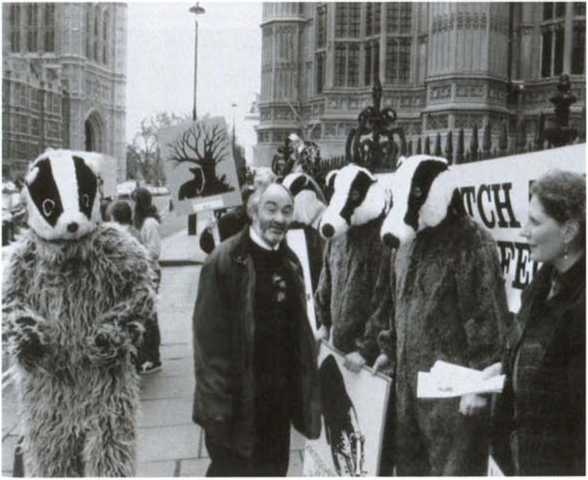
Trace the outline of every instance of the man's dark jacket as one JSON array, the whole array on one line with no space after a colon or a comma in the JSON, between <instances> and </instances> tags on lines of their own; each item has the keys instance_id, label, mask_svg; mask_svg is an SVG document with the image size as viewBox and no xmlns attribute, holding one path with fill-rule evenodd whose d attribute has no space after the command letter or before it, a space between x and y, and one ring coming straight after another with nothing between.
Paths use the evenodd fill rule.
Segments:
<instances>
[{"instance_id":1,"label":"man's dark jacket","mask_svg":"<svg viewBox=\"0 0 588 480\"><path fill-rule=\"evenodd\" d=\"M254 374L255 319L254 314L255 282L255 271L250 249L248 226L242 232L219 245L207 259L202 269L193 319L194 368L196 380L193 415L193 420L202 426L216 442L246 457L252 454L255 441L255 413L256 381ZM294 367L301 373L295 387L301 398L292 401L291 421L296 429L308 438L318 438L321 429L318 375L316 365L316 346L306 313L306 305L301 267L295 254L283 243L285 266L291 270L297 296L290 318L296 323L298 335L291 340L295 343Z\"/></svg>"}]
</instances>

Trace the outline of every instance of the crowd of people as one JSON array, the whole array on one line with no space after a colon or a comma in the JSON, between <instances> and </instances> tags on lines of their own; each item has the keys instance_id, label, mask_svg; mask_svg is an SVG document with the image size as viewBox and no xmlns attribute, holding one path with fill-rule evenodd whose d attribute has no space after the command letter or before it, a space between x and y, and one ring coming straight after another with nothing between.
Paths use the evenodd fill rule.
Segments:
<instances>
[{"instance_id":1,"label":"crowd of people","mask_svg":"<svg viewBox=\"0 0 588 480\"><path fill-rule=\"evenodd\" d=\"M527 219L521 233L535 262L542 264L523 293L519 312L509 313L502 271L493 237L465 213L445 160L415 155L394 172L399 181L391 203L369 170L352 164L327 178L328 196L304 171L277 176L265 170L241 189L243 205L215 218L217 232L208 227L199 237L200 246L208 255L201 269L192 321L195 386L192 419L202 426L210 461L207 476L285 476L289 467L291 426L310 439L318 439L332 405L326 404L317 357L322 340L329 342L344 355L344 365L353 375L368 367L391 378L392 389L384 423L379 473L384 476L485 475L489 453L507 475L585 475L585 301L586 189L584 176L559 169L542 174L531 186ZM18 367L21 401L30 407L23 420L27 433L21 440L29 471L41 476L126 476L135 471L135 414L139 403L138 375L161 371L161 337L155 299L161 282L159 216L148 190L138 187L131 202L116 200L105 209L106 225L101 224L95 178L83 159L68 151L36 159L26 180L31 231L14 253L4 295L3 340ZM451 399L422 400L417 397L417 373L429 370L438 359L481 370L485 378L506 374L506 383L501 394L470 394ZM309 322L305 280L300 260L288 244L287 232L301 227L307 247L317 325ZM51 399L57 407L86 388L107 396L101 405L86 406L74 402L71 428L66 428L69 412L53 412L48 406ZM329 430L327 441L344 458L347 439L340 430ZM63 446L55 441L47 452L31 431L64 436ZM34 290L40 278L51 287L73 297L68 301ZM101 456L81 463L87 449L96 447ZM17 450L15 477L23 474L22 458ZM75 334L83 328L85 337L75 345ZM70 187L73 175L80 181L75 192ZM80 300L80 315L68 304ZM30 392L48 391L47 400ZM48 178L57 188L47 193ZM54 207L64 198L62 213Z\"/></svg>"},{"instance_id":2,"label":"crowd of people","mask_svg":"<svg viewBox=\"0 0 588 480\"><path fill-rule=\"evenodd\" d=\"M339 347L346 356L346 367L357 372L364 364L389 374L395 383L386 421L380 475L485 475L489 452L508 475L583 475L585 471L585 178L566 171L551 171L532 184L528 219L521 234L529 244L532 260L544 264L523 294L521 309L513 319L507 308L503 279L493 238L466 220L467 240L454 239L458 221L449 215L437 226L419 231L411 241L376 258L376 264L388 263L386 276L381 274L371 296L359 299L366 312L351 319L328 311L335 295L348 300L355 293L336 285L324 300L328 268L341 267L341 258L331 265L325 253L317 293L319 330L318 339L328 339L344 328ZM215 247L202 269L193 321L195 376L194 421L203 426L211 459L208 476L285 475L288 465L289 429L291 424L311 440L320 434L320 414L330 405L320 405L315 346L306 315L301 267L284 239L294 217L296 195L281 182L270 179L258 186L247 204L248 220L241 231ZM457 359L491 377L505 372L506 382L503 393L495 396L471 394L452 400L419 400L416 396L416 372L429 369L436 359ZM444 266L443 286L431 281L430 273L420 277L414 259L421 254L434 265L436 256L445 261L439 242L451 244L478 243L473 255L461 253L458 261ZM374 315L383 315L385 322L369 322ZM367 351L366 335L377 340ZM436 238L431 232L446 232Z\"/></svg>"}]
</instances>

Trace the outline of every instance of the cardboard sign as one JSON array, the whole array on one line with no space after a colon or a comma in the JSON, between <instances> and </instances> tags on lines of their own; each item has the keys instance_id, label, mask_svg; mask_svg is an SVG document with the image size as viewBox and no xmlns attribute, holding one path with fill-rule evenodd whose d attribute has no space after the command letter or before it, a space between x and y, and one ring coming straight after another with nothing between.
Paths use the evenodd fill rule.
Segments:
<instances>
[{"instance_id":1,"label":"cardboard sign","mask_svg":"<svg viewBox=\"0 0 588 480\"><path fill-rule=\"evenodd\" d=\"M303 476L378 476L388 400L391 382L388 377L380 374L373 375L371 368L363 367L359 373L353 373L343 366L345 356L328 344L322 341L318 359L322 403L323 407L321 437L316 440L307 440L304 453Z\"/></svg>"},{"instance_id":2,"label":"cardboard sign","mask_svg":"<svg viewBox=\"0 0 588 480\"><path fill-rule=\"evenodd\" d=\"M313 333L317 333L316 316L314 306L314 298L311 279L308 252L305 235L303 229L294 229L287 232L287 243L297 256L301 264L303 270L305 289L305 294L307 305L307 314Z\"/></svg>"},{"instance_id":3,"label":"cardboard sign","mask_svg":"<svg viewBox=\"0 0 588 480\"><path fill-rule=\"evenodd\" d=\"M221 116L195 121L187 121L178 125L159 130L158 135L168 186L176 215L183 215L236 206L242 203L230 136L228 134L225 120Z\"/></svg>"},{"instance_id":4,"label":"cardboard sign","mask_svg":"<svg viewBox=\"0 0 588 480\"><path fill-rule=\"evenodd\" d=\"M525 239L521 237L521 230L527 221L530 190L531 183L549 170L554 169L568 170L585 174L585 163L586 147L584 143L560 148L453 166L460 179L460 192L466 212L489 231L497 242L500 263L504 273L509 309L515 313L519 310L521 292L530 282L540 266L530 258L530 248ZM384 174L377 177L386 185L393 174Z\"/></svg>"}]
</instances>

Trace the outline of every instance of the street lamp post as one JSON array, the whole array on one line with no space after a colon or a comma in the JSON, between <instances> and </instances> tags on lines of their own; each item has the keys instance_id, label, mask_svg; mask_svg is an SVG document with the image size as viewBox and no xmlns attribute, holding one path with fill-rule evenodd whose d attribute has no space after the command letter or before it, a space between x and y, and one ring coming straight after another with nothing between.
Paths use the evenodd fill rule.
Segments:
<instances>
[{"instance_id":1,"label":"street lamp post","mask_svg":"<svg viewBox=\"0 0 588 480\"><path fill-rule=\"evenodd\" d=\"M188 10L195 15L195 37L194 60L194 84L193 109L193 113L192 117L194 121L197 119L197 78L198 56L198 21L197 19L198 15L202 15L205 13L205 9L203 7L199 6L199 2L198 2Z\"/></svg>"},{"instance_id":2,"label":"street lamp post","mask_svg":"<svg viewBox=\"0 0 588 480\"><path fill-rule=\"evenodd\" d=\"M194 74L193 97L193 107L192 118L195 123L197 117L197 77L198 55L198 23L197 16L205 14L205 9L199 5L199 1L188 10L195 15L195 36L194 59ZM196 214L190 214L188 217L188 235L197 235L197 219Z\"/></svg>"}]
</instances>

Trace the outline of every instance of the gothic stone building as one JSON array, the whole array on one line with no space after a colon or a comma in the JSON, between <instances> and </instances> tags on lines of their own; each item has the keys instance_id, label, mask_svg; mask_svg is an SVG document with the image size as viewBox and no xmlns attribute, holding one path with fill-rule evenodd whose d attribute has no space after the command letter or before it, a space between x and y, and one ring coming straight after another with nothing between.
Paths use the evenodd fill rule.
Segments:
<instances>
[{"instance_id":1,"label":"gothic stone building","mask_svg":"<svg viewBox=\"0 0 588 480\"><path fill-rule=\"evenodd\" d=\"M493 137L498 135L500 125L507 125L511 133L521 127L529 139L533 139L540 112L554 112L548 98L554 94L560 74L569 73L577 101L572 107L571 122L579 122L585 102L585 3L405 3L388 2L384 3L265 3L263 7L260 116L255 157L256 165L268 165L277 148L291 131L320 144L323 158L343 154L346 135L357 122L357 114L372 101L371 93L375 78L379 77L383 87L382 108L389 106L395 109L408 140L441 134L444 139L449 131L463 128L467 142L475 124L480 130L490 123Z\"/></svg>"},{"instance_id":2,"label":"gothic stone building","mask_svg":"<svg viewBox=\"0 0 588 480\"><path fill-rule=\"evenodd\" d=\"M3 175L15 178L22 174L28 162L49 147L95 151L111 155L118 160L118 179L123 180L126 170L125 159L126 53L127 6L121 3L2 3L3 103Z\"/></svg>"}]
</instances>

